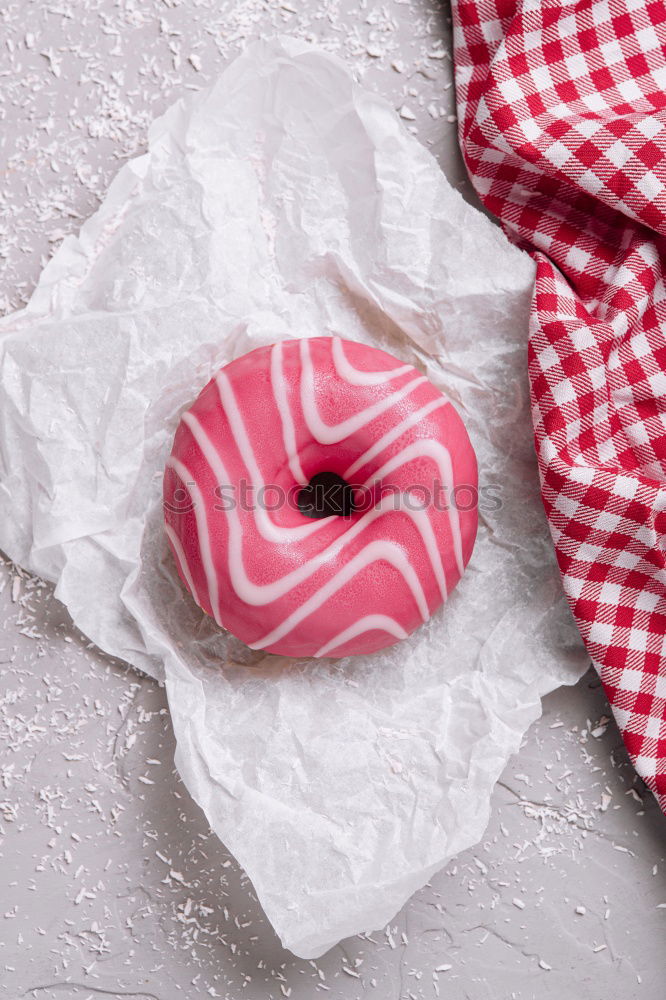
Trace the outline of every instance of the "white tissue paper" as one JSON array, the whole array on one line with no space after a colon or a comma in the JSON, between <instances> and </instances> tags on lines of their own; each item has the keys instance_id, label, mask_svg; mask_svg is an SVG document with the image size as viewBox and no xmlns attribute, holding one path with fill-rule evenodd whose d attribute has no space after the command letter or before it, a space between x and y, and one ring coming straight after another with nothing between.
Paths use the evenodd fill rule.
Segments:
<instances>
[{"instance_id":1,"label":"white tissue paper","mask_svg":"<svg viewBox=\"0 0 666 1000\"><path fill-rule=\"evenodd\" d=\"M435 163L381 99L357 86L341 61L292 39L253 44L208 91L176 104L150 128L148 153L122 167L99 211L62 246L46 268L29 305L0 324L0 546L12 559L52 582L76 623L99 647L166 682L177 742L177 767L214 830L244 868L283 944L301 957L316 957L347 935L381 927L449 858L479 841L487 824L492 786L539 711L541 695L580 676L588 663L561 593L538 491L526 377L526 330L534 264L451 188ZM161 476L178 418L218 367L253 348L283 338L335 333L376 345L417 366L459 407L477 451L483 495L478 541L467 573L446 606L406 641L373 656L329 661L292 661L251 651L200 613L178 580L162 527Z\"/></svg>"}]
</instances>

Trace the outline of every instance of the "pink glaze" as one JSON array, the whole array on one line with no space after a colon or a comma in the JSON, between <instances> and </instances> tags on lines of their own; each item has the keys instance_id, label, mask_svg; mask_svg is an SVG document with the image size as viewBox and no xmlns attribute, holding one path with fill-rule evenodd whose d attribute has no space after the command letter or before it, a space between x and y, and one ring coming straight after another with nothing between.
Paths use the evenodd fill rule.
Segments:
<instances>
[{"instance_id":1,"label":"pink glaze","mask_svg":"<svg viewBox=\"0 0 666 1000\"><path fill-rule=\"evenodd\" d=\"M322 337L261 347L225 366L204 389L179 424L164 479L166 532L181 578L200 607L251 647L293 657L338 656L375 652L407 636L441 605L458 581L470 557L477 529L477 466L471 443L457 411L423 375L381 350L337 338ZM336 473L354 486L358 508L348 517L335 515L313 521L297 508L297 494L318 472Z\"/></svg>"}]
</instances>

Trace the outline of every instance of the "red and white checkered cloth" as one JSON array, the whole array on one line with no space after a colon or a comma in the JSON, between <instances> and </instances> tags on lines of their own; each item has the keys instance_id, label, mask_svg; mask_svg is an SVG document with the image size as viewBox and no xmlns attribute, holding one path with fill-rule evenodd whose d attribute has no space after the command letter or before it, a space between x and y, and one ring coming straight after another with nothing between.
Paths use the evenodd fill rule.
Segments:
<instances>
[{"instance_id":1,"label":"red and white checkered cloth","mask_svg":"<svg viewBox=\"0 0 666 1000\"><path fill-rule=\"evenodd\" d=\"M660 0L453 0L455 63L460 142L471 179L482 201L498 218L514 242L531 251L538 267L529 330L529 373L542 494L567 597L588 650L601 678L633 763L666 812L666 288L666 5Z\"/></svg>"}]
</instances>

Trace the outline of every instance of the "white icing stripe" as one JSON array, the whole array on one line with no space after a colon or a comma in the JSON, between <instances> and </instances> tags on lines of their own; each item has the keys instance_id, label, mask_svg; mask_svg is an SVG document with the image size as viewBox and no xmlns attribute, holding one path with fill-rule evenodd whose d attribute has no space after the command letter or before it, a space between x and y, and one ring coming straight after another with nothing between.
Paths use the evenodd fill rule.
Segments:
<instances>
[{"instance_id":1,"label":"white icing stripe","mask_svg":"<svg viewBox=\"0 0 666 1000\"><path fill-rule=\"evenodd\" d=\"M233 437L250 476L251 484L255 492L261 489L265 484L230 382L225 373L220 370L215 379L221 405L230 424ZM312 521L308 524L293 526L280 526L275 524L262 504L257 503L255 494L254 501L254 518L260 533L266 540L277 543L292 542L308 537L322 528L325 524L324 520ZM195 427L187 421L200 446L206 455L215 474L224 477L218 480L218 485L232 485L218 451L198 421Z\"/></svg>"},{"instance_id":2,"label":"white icing stripe","mask_svg":"<svg viewBox=\"0 0 666 1000\"><path fill-rule=\"evenodd\" d=\"M200 552L208 587L208 597L216 622L223 628L219 613L219 600L218 583L212 556L210 534L202 494L191 473L181 461L172 456L168 461L167 465L173 469L189 491L192 498Z\"/></svg>"},{"instance_id":3,"label":"white icing stripe","mask_svg":"<svg viewBox=\"0 0 666 1000\"><path fill-rule=\"evenodd\" d=\"M419 376L415 369L412 369L417 377L411 380L405 385L385 398L366 408L359 413L335 425L328 425L321 420L314 395L314 373L308 340L300 340L300 348L302 369L301 376L301 402L304 418L309 431L317 441L323 444L335 444L361 429L427 381L426 376Z\"/></svg>"},{"instance_id":4,"label":"white icing stripe","mask_svg":"<svg viewBox=\"0 0 666 1000\"><path fill-rule=\"evenodd\" d=\"M461 575L465 572L462 551L462 538L459 513L455 505L453 469L449 451L444 445L431 439L420 439L407 446L396 456L389 460L362 485L367 488L371 484L379 481L391 472L415 458L427 457L435 461L439 468L442 479L442 486L449 491L447 496L449 521L452 533L454 552L458 568Z\"/></svg>"},{"instance_id":5,"label":"white icing stripe","mask_svg":"<svg viewBox=\"0 0 666 1000\"><path fill-rule=\"evenodd\" d=\"M287 392L284 380L282 361L282 343L278 342L273 347L271 353L271 379L275 401L279 412L282 425L283 439L289 467L295 480L304 486L308 482L302 470L296 446L295 429L288 401Z\"/></svg>"},{"instance_id":6,"label":"white icing stripe","mask_svg":"<svg viewBox=\"0 0 666 1000\"><path fill-rule=\"evenodd\" d=\"M443 601L447 599L448 593L444 568L440 552L427 510L411 510L400 506L399 510L411 517L420 534L428 555Z\"/></svg>"},{"instance_id":7,"label":"white icing stripe","mask_svg":"<svg viewBox=\"0 0 666 1000\"><path fill-rule=\"evenodd\" d=\"M346 629L342 631L331 640L314 653L315 658L328 656L331 651L341 646L359 635L372 630L380 630L388 633L399 639L405 639L408 634L396 620L381 614L370 614L358 620Z\"/></svg>"},{"instance_id":8,"label":"white icing stripe","mask_svg":"<svg viewBox=\"0 0 666 1000\"><path fill-rule=\"evenodd\" d=\"M194 599L197 604L201 604L187 561L186 555L179 538L173 529L169 524L165 524L166 533L170 541L179 565L181 572Z\"/></svg>"},{"instance_id":9,"label":"white icing stripe","mask_svg":"<svg viewBox=\"0 0 666 1000\"><path fill-rule=\"evenodd\" d=\"M431 413L437 409L450 404L443 397L432 401L423 407L409 415L393 428L387 432L380 438L350 466L345 471L342 477L346 480L401 436L405 432L413 427Z\"/></svg>"},{"instance_id":10,"label":"white icing stripe","mask_svg":"<svg viewBox=\"0 0 666 1000\"><path fill-rule=\"evenodd\" d=\"M345 355L342 340L338 337L332 337L332 354L335 368L338 375L351 385L362 386L374 386L384 384L402 375L415 370L412 366L407 364L387 371L373 372L360 371L352 366Z\"/></svg>"},{"instance_id":11,"label":"white icing stripe","mask_svg":"<svg viewBox=\"0 0 666 1000\"><path fill-rule=\"evenodd\" d=\"M324 604L328 599L362 570L376 561L384 560L398 570L403 576L416 602L423 621L428 621L429 611L425 595L417 574L403 550L395 543L377 540L370 543L348 562L341 570L280 624L269 633L256 642L249 644L252 649L264 648L273 644L286 635L302 621Z\"/></svg>"}]
</instances>

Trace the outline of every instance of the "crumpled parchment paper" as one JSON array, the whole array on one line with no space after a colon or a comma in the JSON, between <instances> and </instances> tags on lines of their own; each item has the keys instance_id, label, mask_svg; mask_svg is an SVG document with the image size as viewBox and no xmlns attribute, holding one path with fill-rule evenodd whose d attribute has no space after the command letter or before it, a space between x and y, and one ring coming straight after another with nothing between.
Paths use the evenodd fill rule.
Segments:
<instances>
[{"instance_id":1,"label":"crumpled parchment paper","mask_svg":"<svg viewBox=\"0 0 666 1000\"><path fill-rule=\"evenodd\" d=\"M316 957L346 935L382 926L447 859L478 841L487 823L492 786L539 710L541 695L579 677L588 662L563 600L538 493L526 379L526 329L534 264L449 186L435 163L383 102L354 83L341 61L291 39L253 44L208 91L174 105L150 130L149 153L123 166L99 211L58 249L28 306L0 324L0 545L14 560L51 581L79 627L103 649L166 682L177 742L177 767L214 829L243 866L283 943L301 957ZM480 535L467 573L444 609L405 642L372 657L320 662L292 662L250 651L202 616L178 581L162 529L161 475L177 420L215 370L233 357L279 338L324 333L371 342L420 367L460 408L478 454L482 487Z\"/></svg>"}]
</instances>

